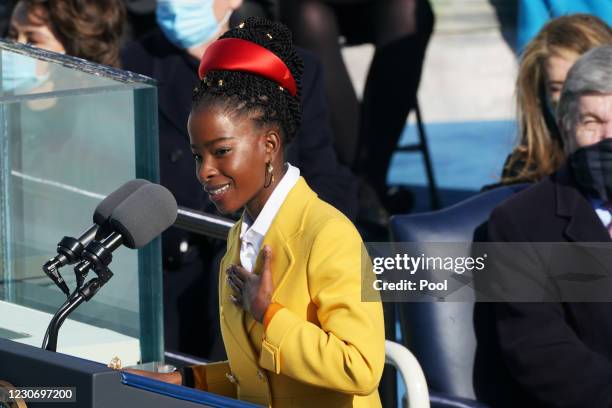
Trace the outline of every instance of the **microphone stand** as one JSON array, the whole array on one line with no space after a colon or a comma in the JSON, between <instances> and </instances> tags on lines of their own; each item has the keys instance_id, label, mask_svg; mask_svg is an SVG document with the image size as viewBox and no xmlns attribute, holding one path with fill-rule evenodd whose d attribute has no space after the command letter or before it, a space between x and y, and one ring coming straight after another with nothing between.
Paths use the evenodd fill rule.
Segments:
<instances>
[{"instance_id":1,"label":"microphone stand","mask_svg":"<svg viewBox=\"0 0 612 408\"><path fill-rule=\"evenodd\" d=\"M108 268L108 264L112 261L111 249L104 248L100 245L96 247L97 251L93 254L87 251L83 253L84 260L75 267L75 272L77 276L81 275L82 283L87 273L87 269L93 268L97 276L93 278L83 285L79 285L64 304L60 307L53 317L48 327L43 341L42 348L51 351L56 351L57 345L58 333L61 326L67 317L84 301L89 301L99 290L103 286L112 278L113 272Z\"/></svg>"},{"instance_id":2,"label":"microphone stand","mask_svg":"<svg viewBox=\"0 0 612 408\"><path fill-rule=\"evenodd\" d=\"M64 236L61 241L57 244L57 255L49 260L43 265L42 269L64 293L70 299L70 291L66 283L58 270L63 266L74 263L79 260L85 248L79 239L84 240L88 242L94 239L99 229L98 225L94 225L82 235L81 239ZM82 280L76 287L80 287L83 283Z\"/></svg>"}]
</instances>

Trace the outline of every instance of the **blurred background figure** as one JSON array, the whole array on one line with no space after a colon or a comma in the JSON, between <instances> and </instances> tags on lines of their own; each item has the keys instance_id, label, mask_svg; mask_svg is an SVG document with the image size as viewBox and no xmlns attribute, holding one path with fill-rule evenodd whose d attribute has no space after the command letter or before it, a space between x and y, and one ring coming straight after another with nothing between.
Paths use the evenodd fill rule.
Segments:
<instances>
[{"instance_id":1,"label":"blurred background figure","mask_svg":"<svg viewBox=\"0 0 612 408\"><path fill-rule=\"evenodd\" d=\"M392 198L387 195L387 171L398 140L405 125L408 113L414 108L427 44L433 30L434 15L427 0L349 1L322 0L301 0L280 3L280 19L292 29L296 43L314 52L320 57L324 65L326 89L331 108L331 120L335 138L335 147L341 162L350 166L365 177L390 212L406 212L409 208L408 198L403 195L404 206L393 205ZM367 75L363 99L360 106L341 52L342 45L353 45L371 43L377 47Z\"/></svg>"},{"instance_id":2,"label":"blurred background figure","mask_svg":"<svg viewBox=\"0 0 612 408\"><path fill-rule=\"evenodd\" d=\"M18 0L12 9L7 34L8 39L52 52L65 54L108 66L119 67L119 55L121 39L125 23L125 9L122 0ZM65 153L67 158L76 153L84 161L91 157L97 157L96 149L107 148L105 137L96 138L97 147L90 144L90 151L74 153L71 146L78 146L77 140L83 140L81 126L86 126L90 114L95 114L97 118L108 115L107 128L88 131L90 137L97 132L112 132L113 125L121 114L110 109L96 109L95 113L83 108L78 117L66 115L74 109L74 104L85 105L84 98L79 101L72 99L43 98L26 102L22 108L22 117L28 117L22 129L22 142L33 144L21 148L29 149L32 162L38 161L37 172L51 176L58 166L44 159L47 149L51 148ZM66 76L58 69L54 69L45 61L29 58L15 53L4 56L2 67L2 91L15 93L28 92L48 92L66 87L73 87L74 83L66 83ZM120 165L108 166L114 172L120 172L124 170ZM54 117L67 117L65 121L49 120ZM45 122L56 123L54 127L45 126ZM45 134L41 134L41 129L45 129ZM91 162L89 168L95 168Z\"/></svg>"},{"instance_id":3,"label":"blurred background figure","mask_svg":"<svg viewBox=\"0 0 612 408\"><path fill-rule=\"evenodd\" d=\"M257 16L266 18L270 20L278 20L279 8L280 0L244 0L241 6L235 10L231 17L232 21L232 26L236 25L240 22L251 16Z\"/></svg>"},{"instance_id":4,"label":"blurred background figure","mask_svg":"<svg viewBox=\"0 0 612 408\"><path fill-rule=\"evenodd\" d=\"M519 0L517 40L517 50L521 53L527 44L540 30L549 19L575 13L580 13L591 14L599 17L608 24L612 24L612 2L607 0Z\"/></svg>"},{"instance_id":5,"label":"blurred background figure","mask_svg":"<svg viewBox=\"0 0 612 408\"><path fill-rule=\"evenodd\" d=\"M132 40L139 39L145 35L157 29L156 16L156 0L124 0L127 9L128 25L125 36L126 40ZM250 16L258 16L273 20L278 19L278 9L277 0L244 0L241 6L234 10L231 17L233 26Z\"/></svg>"},{"instance_id":6,"label":"blurred background figure","mask_svg":"<svg viewBox=\"0 0 612 408\"><path fill-rule=\"evenodd\" d=\"M152 77L158 81L160 168L161 183L172 191L180 205L202 211L216 212L195 176L195 163L191 154L186 124L191 107L193 89L199 82L197 71L200 58L210 43L227 30L230 24L230 15L244 4L242 0L205 0L185 2L174 0L164 0L157 3L156 19L158 28L136 41L128 43L122 53L122 61L125 69ZM162 235L164 270L164 313L166 345L169 350L179 351L211 359L223 359L224 352L219 333L217 291L218 262L225 249L225 243L175 228L171 228ZM333 205L351 219L355 218L357 210L357 183L350 171L338 163L334 149L323 85L321 64L312 54L302 50L297 50L304 61L304 73L302 77L302 103L303 125L295 139L286 149L286 160L301 169L301 173L318 196ZM251 2L249 10L240 14L253 13L267 15L274 12L267 2ZM200 316L200 320L192 318L194 314ZM241 22L232 17L234 23Z\"/></svg>"},{"instance_id":7,"label":"blurred background figure","mask_svg":"<svg viewBox=\"0 0 612 408\"><path fill-rule=\"evenodd\" d=\"M156 0L124 0L125 5L127 12L127 23L126 32L124 36L125 41L139 38L156 28L155 15Z\"/></svg>"},{"instance_id":8,"label":"blurred background figure","mask_svg":"<svg viewBox=\"0 0 612 408\"><path fill-rule=\"evenodd\" d=\"M555 111L567 73L576 60L590 49L606 44L612 44L612 29L603 21L595 16L583 14L577 14L557 18L547 23L532 41L526 47L521 57L516 87L518 129L519 133L519 142L507 159L502 175L501 184L509 184L523 182L535 182L551 174L559 168L565 158L562 141L555 119Z\"/></svg>"},{"instance_id":9,"label":"blurred background figure","mask_svg":"<svg viewBox=\"0 0 612 408\"><path fill-rule=\"evenodd\" d=\"M10 19L10 15L15 1L13 0L6 0L0 4L0 36L5 37L8 30L9 23Z\"/></svg>"},{"instance_id":10,"label":"blurred background figure","mask_svg":"<svg viewBox=\"0 0 612 408\"><path fill-rule=\"evenodd\" d=\"M15 6L12 12L8 33L8 38L19 42L28 44L54 52L63 53L98 63L118 67L120 43L125 20L125 9L122 1L118 0L20 0Z\"/></svg>"}]
</instances>

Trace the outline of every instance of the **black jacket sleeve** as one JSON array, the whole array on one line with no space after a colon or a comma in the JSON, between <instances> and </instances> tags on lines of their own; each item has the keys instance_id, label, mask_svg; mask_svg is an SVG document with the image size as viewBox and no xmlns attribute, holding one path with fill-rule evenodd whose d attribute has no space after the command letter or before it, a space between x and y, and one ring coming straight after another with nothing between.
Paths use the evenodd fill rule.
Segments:
<instances>
[{"instance_id":1,"label":"black jacket sleeve","mask_svg":"<svg viewBox=\"0 0 612 408\"><path fill-rule=\"evenodd\" d=\"M312 188L323 200L333 205L345 214L349 219L354 220L356 216L358 207L357 194L357 180L349 170L339 163L333 145L333 136L328 115L328 107L324 89L322 65L314 55L302 49L297 49L304 61L304 72L302 80L302 110L303 116L302 127L299 133L287 150L287 160L300 168L301 173Z\"/></svg>"},{"instance_id":2,"label":"black jacket sleeve","mask_svg":"<svg viewBox=\"0 0 612 408\"><path fill-rule=\"evenodd\" d=\"M547 303L495 303L495 323L503 359L512 376L526 392L546 406L559 407L612 407L612 363L604 356L588 346L580 339L571 325L566 304L555 302ZM528 238L511 212L501 207L497 208L491 216L488 229L489 240L495 242L527 242Z\"/></svg>"}]
</instances>

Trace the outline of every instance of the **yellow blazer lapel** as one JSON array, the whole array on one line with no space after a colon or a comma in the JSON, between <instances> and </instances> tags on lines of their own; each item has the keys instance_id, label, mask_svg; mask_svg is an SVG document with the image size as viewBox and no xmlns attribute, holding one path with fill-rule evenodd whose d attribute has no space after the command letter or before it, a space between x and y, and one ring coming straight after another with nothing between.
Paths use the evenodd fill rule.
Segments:
<instances>
[{"instance_id":1,"label":"yellow blazer lapel","mask_svg":"<svg viewBox=\"0 0 612 408\"><path fill-rule=\"evenodd\" d=\"M295 261L290 247L286 241L281 237L279 231L272 226L263 241L262 246L257 258L253 271L257 274L261 274L263 269L263 248L266 244L271 248L272 252L271 266L273 285L274 290L271 299L272 302L276 301L275 296L284 279L292 268ZM249 333L257 321L254 319L247 319Z\"/></svg>"},{"instance_id":2,"label":"yellow blazer lapel","mask_svg":"<svg viewBox=\"0 0 612 408\"><path fill-rule=\"evenodd\" d=\"M289 242L282 236L280 231L273 225L272 225L265 238L262 244L262 249L258 255L254 269L254 273L261 274L263 267L263 248L266 244L271 248L272 252L271 266L274 291L272 298L274 302L274 295L284 279L293 266L295 261Z\"/></svg>"},{"instance_id":3,"label":"yellow blazer lapel","mask_svg":"<svg viewBox=\"0 0 612 408\"><path fill-rule=\"evenodd\" d=\"M242 223L242 217L228 235L228 246L226 255L221 263L220 278L220 298L222 323L248 358L255 362L257 360L245 329L244 320L244 311L232 303L230 296L233 292L227 283L225 271L232 264L240 265L240 248L239 239L240 227Z\"/></svg>"},{"instance_id":4,"label":"yellow blazer lapel","mask_svg":"<svg viewBox=\"0 0 612 408\"><path fill-rule=\"evenodd\" d=\"M296 184L290 191L274 219L265 237L261 248L268 244L272 251L272 257L271 264L273 285L274 289L271 300L274 302L287 277L295 265L295 255L292 245L293 240L299 237L302 232L303 222L306 208L311 199L317 196L309 187L301 176ZM263 251L260 249L253 271L259 275L263 267ZM251 318L248 330L250 333L256 321Z\"/></svg>"},{"instance_id":5,"label":"yellow blazer lapel","mask_svg":"<svg viewBox=\"0 0 612 408\"><path fill-rule=\"evenodd\" d=\"M282 286L286 277L293 268L295 261L295 255L292 243L300 236L303 230L303 223L307 208L313 198L316 198L316 194L309 188L304 179L300 177L285 199L271 225L263 241L262 246L267 245L272 249L272 257L271 266L272 266L274 290L272 297L273 302L275 299L275 295ZM263 266L263 252L260 252L254 270L256 273L260 273Z\"/></svg>"},{"instance_id":6,"label":"yellow blazer lapel","mask_svg":"<svg viewBox=\"0 0 612 408\"><path fill-rule=\"evenodd\" d=\"M272 249L272 256L271 265L274 290L272 296L272 301L276 300L276 295L283 286L295 263L295 256L292 246L293 239L298 239L302 232L304 219L307 209L312 199L316 198L316 194L310 189L304 179L300 177L297 183L290 191L274 219L264 239L262 246L267 245ZM232 293L225 280L225 271L221 270L223 277L222 286L226 293L221 293L223 310L227 310L228 326L231 321L233 328L229 329L245 351L249 349L251 358L255 358L255 354L249 340L248 334L256 323L255 319L248 319L249 327L245 329L244 320L244 312L233 304L228 296ZM232 242L228 242L228 252L225 258L224 269L233 263L240 264L239 253L240 249L239 238L241 219L233 229L228 237ZM253 271L259 275L263 267L263 251L260 250ZM241 327L240 333L237 332L236 327ZM237 326L239 320L241 324Z\"/></svg>"}]
</instances>

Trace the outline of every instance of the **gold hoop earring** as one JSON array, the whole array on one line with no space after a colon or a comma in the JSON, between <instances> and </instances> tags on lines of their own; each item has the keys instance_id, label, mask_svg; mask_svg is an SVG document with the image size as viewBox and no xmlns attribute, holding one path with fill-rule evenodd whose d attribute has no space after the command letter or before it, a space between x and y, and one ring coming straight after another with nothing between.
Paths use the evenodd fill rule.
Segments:
<instances>
[{"instance_id":1,"label":"gold hoop earring","mask_svg":"<svg viewBox=\"0 0 612 408\"><path fill-rule=\"evenodd\" d=\"M264 188L268 188L274 182L273 167L270 161L266 165L266 170L265 179L266 181L264 185ZM269 181L267 181L268 179L268 174L270 177Z\"/></svg>"}]
</instances>

